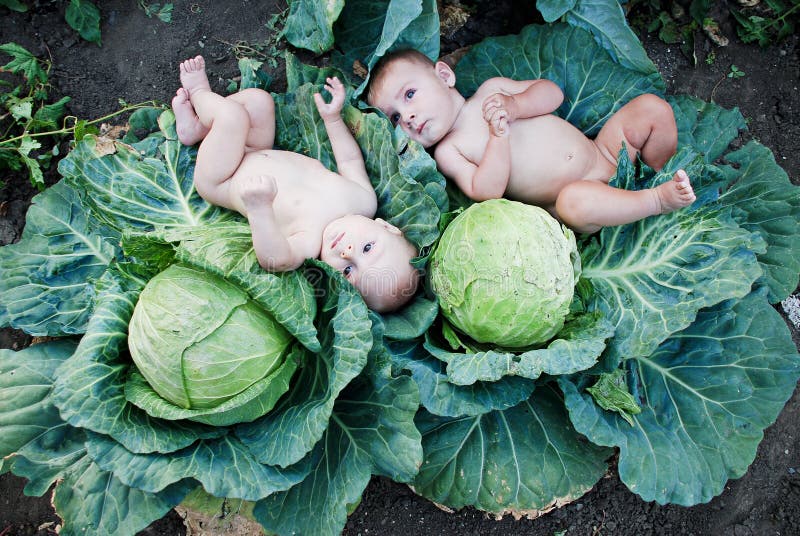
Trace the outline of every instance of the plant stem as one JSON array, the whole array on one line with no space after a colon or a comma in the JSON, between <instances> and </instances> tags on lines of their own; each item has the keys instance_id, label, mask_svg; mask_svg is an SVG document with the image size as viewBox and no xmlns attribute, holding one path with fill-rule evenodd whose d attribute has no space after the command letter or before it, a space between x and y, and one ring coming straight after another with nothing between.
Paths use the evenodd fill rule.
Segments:
<instances>
[{"instance_id":1,"label":"plant stem","mask_svg":"<svg viewBox=\"0 0 800 536\"><path fill-rule=\"evenodd\" d=\"M157 101L146 101L128 106L122 109L93 120L87 121L87 125L95 124L109 119L121 114L145 107L158 107ZM27 133L8 139L0 140L0 146L21 140L25 137L35 138L39 137L52 136L60 134L66 134L74 130L75 126L70 127L65 127L59 130L49 131L29 134ZM65 116L64 123L71 118L77 122L77 116Z\"/></svg>"}]
</instances>

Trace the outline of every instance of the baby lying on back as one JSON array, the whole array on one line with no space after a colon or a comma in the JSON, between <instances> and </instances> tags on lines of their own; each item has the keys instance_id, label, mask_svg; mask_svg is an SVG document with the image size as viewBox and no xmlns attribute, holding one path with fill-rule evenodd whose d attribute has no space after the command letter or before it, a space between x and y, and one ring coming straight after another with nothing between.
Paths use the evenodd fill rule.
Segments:
<instances>
[{"instance_id":1,"label":"baby lying on back","mask_svg":"<svg viewBox=\"0 0 800 536\"><path fill-rule=\"evenodd\" d=\"M616 174L617 155L624 145L633 162L639 153L646 164L660 170L677 149L677 129L672 109L666 101L650 93L636 97L609 118L595 139L590 139L574 126L553 114L563 101L563 93L557 85L546 79L520 81L499 77L486 80L468 100L455 89L455 74L445 62L434 62L416 50L400 50L385 55L372 70L367 97L369 104L380 109L411 138L427 148L434 147L433 155L441 172L456 183L467 196L476 201L504 197L541 206L579 232L594 232L603 227L625 224L653 215L667 213L689 205L695 200L689 177L682 169L670 181L646 190L633 191L611 187L607 182Z\"/></svg>"},{"instance_id":2,"label":"baby lying on back","mask_svg":"<svg viewBox=\"0 0 800 536\"><path fill-rule=\"evenodd\" d=\"M333 97L329 104L317 93L315 102L331 142L338 173L330 171L318 161L300 154L272 149L275 131L274 103L270 94L260 89L247 89L225 98L211 91L203 58L198 56L180 65L181 87L172 101L178 135L182 143L192 145L200 141L194 174L194 184L197 191L208 202L237 211L246 217L251 229L254 249L260 264L266 270L278 272L296 269L308 258L318 258L340 271L361 294L369 307L379 312L395 311L412 297L418 284L418 272L409 262L418 253L398 228L381 219L373 219L377 208L377 199L368 177L361 152L340 114L345 98L345 89L337 78L328 78L325 88Z\"/></svg>"}]
</instances>

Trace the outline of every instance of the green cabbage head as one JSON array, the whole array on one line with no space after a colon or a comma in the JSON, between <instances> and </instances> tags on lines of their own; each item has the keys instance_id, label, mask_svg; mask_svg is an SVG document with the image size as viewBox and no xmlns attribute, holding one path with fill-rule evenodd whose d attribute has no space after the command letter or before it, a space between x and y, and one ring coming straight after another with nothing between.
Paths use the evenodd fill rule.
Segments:
<instances>
[{"instance_id":1,"label":"green cabbage head","mask_svg":"<svg viewBox=\"0 0 800 536\"><path fill-rule=\"evenodd\" d=\"M126 387L126 396L153 416L170 419L187 418L217 425L253 420L268 411L288 388L288 382L296 367L294 360L286 358L287 350L293 338L278 322L237 286L220 277L198 269L179 265L172 265L149 281L136 304L129 327L129 347L132 359L146 383L135 375Z\"/></svg>"},{"instance_id":2,"label":"green cabbage head","mask_svg":"<svg viewBox=\"0 0 800 536\"><path fill-rule=\"evenodd\" d=\"M477 341L509 348L529 347L547 342L562 328L573 297L574 287L580 272L580 261L573 232L562 225L541 208L503 199L495 199L472 205L459 215L447 227L430 259L430 281L444 316L454 326Z\"/></svg>"}]
</instances>

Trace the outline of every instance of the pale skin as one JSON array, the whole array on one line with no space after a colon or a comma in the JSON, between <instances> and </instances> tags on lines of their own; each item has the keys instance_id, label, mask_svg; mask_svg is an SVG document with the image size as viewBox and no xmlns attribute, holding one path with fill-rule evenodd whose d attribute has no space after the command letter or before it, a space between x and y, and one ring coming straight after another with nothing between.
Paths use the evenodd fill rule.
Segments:
<instances>
[{"instance_id":1,"label":"pale skin","mask_svg":"<svg viewBox=\"0 0 800 536\"><path fill-rule=\"evenodd\" d=\"M329 103L318 93L313 97L332 145L338 173L330 171L318 161L300 154L272 149L275 134L274 103L269 93L258 89L248 89L225 98L211 91L202 57L198 56L180 63L181 86L172 101L179 139L188 146L201 140L194 173L195 188L202 197L211 203L237 211L246 217L251 229L254 249L260 265L266 270L280 272L296 269L308 258L318 258L340 271L361 293L369 307L382 313L394 310L408 300L416 287L418 275L409 262L417 254L414 246L406 240L399 229L380 219L373 219L377 208L377 199L368 177L361 152L340 114L345 100L345 89L337 78L328 78L324 88L332 97Z\"/></svg>"},{"instance_id":2,"label":"pale skin","mask_svg":"<svg viewBox=\"0 0 800 536\"><path fill-rule=\"evenodd\" d=\"M638 155L650 166L659 171L675 152L677 145L677 129L672 111L667 103L655 95L641 95L624 106L607 121L595 139L590 139L574 126L553 114L563 101L563 92L554 82L543 79L520 81L499 77L486 80L468 100L455 89L455 74L445 62L430 64L407 58L397 58L385 67L369 92L370 104L380 109L412 139L431 149L440 171L455 182L466 195L476 201L504 197L544 207L575 230L590 233L603 227L625 224L653 215L671 212L691 204L696 199L688 176L682 169L669 181L647 190L633 191L610 187L608 182L615 173L617 156L624 145L632 161Z\"/></svg>"}]
</instances>

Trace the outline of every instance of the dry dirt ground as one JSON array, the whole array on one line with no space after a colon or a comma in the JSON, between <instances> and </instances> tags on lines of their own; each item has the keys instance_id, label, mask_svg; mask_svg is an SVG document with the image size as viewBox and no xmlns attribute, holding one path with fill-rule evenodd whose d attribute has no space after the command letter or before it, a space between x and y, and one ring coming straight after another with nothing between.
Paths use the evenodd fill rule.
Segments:
<instances>
[{"instance_id":1,"label":"dry dirt ground","mask_svg":"<svg viewBox=\"0 0 800 536\"><path fill-rule=\"evenodd\" d=\"M583 498L536 520L490 519L470 508L450 515L412 493L408 487L380 478L373 479L345 528L344 535L501 535L608 534L618 535L679 534L712 535L800 535L800 389L789 401L775 424L767 430L756 459L745 476L728 484L723 494L709 503L688 508L647 503L628 491L615 475L607 477ZM154 99L168 103L178 83L177 70L180 60L201 53L207 56L213 87L220 92L238 72L232 49L270 44L269 16L286 8L285 0L214 2L210 0L174 1L173 21L168 24L149 17L133 1L111 0L101 2L102 47L80 40L63 19L65 2L27 0L32 11L17 15L0 6L0 43L15 42L52 61L53 97L71 95L70 113L88 120L117 110L119 98L131 103ZM796 185L800 182L800 66L798 36L764 49L738 41L723 2L719 10L723 33L732 39L728 47L715 47L702 37L695 48L699 61L695 67L676 49L645 35L645 46L667 81L669 93L688 93L730 108L737 106L748 120L750 130L741 141L754 137L770 148ZM0 477L0 535L51 534L56 518L46 498L26 498L22 493L23 480L8 474ZM532 18L530 2L478 2L478 10L465 28L443 47L443 53L490 35L516 32ZM32 191L25 177L3 176L7 186L0 190L0 245L18 239ZM141 533L155 535L184 534L183 523L173 512ZM31 341L21 332L3 328L0 332L0 348L22 348ZM274 91L285 90L281 65L272 70ZM732 64L746 74L741 78L727 78ZM704 61L713 50L715 61ZM325 61L303 56L306 61ZM50 173L49 183L58 178Z\"/></svg>"}]
</instances>

